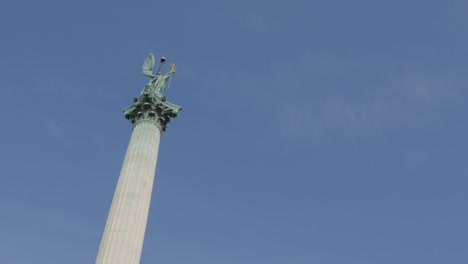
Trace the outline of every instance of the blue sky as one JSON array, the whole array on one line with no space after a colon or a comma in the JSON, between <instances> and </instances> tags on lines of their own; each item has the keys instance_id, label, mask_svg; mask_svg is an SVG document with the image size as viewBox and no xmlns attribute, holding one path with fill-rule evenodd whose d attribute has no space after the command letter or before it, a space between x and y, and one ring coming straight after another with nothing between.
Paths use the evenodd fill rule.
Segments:
<instances>
[{"instance_id":1,"label":"blue sky","mask_svg":"<svg viewBox=\"0 0 468 264\"><path fill-rule=\"evenodd\" d=\"M2 171L0 189L0 263L94 263L114 190L131 132L131 126L121 112L140 92L147 80L141 73L141 65L150 51L177 64L179 69L167 91L168 100L185 107L179 116L171 122L162 140L154 189L141 263L246 264L252 263L283 264L363 264L466 263L468 259L467 243L468 127L466 120L468 92L468 1L375 1L243 1L7 1L0 5L0 96L4 113L0 132Z\"/></svg>"}]
</instances>

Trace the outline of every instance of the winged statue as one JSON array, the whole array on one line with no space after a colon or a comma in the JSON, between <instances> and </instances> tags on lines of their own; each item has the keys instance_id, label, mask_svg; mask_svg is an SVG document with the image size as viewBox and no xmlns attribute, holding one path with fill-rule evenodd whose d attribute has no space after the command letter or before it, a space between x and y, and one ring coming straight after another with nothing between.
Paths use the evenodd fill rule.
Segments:
<instances>
[{"instance_id":1,"label":"winged statue","mask_svg":"<svg viewBox=\"0 0 468 264\"><path fill-rule=\"evenodd\" d=\"M176 67L175 64L170 64L171 70L165 74L161 72L162 65L166 61L165 57L161 57L160 62L161 62L156 72L154 74L153 72L155 61L154 55L150 53L144 62L142 69L142 73L150 78L149 82L144 87L139 98L133 98L133 104L123 109L124 115L133 125L139 120L153 120L158 122L162 131L165 131L168 124L172 118L176 117L178 112L183 109L182 107L167 101L165 96L163 94L166 88L170 86L170 81L173 75L176 71Z\"/></svg>"},{"instance_id":2,"label":"winged statue","mask_svg":"<svg viewBox=\"0 0 468 264\"><path fill-rule=\"evenodd\" d=\"M155 66L155 60L154 56L151 52L143 64L142 71L143 74L151 78L147 85L155 92L162 95L166 87L166 82L168 82L176 71L176 65L172 63L170 64L171 68L169 72L165 74L161 73L161 68L166 59L162 56L160 60L161 63L156 73L157 74L153 74L154 64Z\"/></svg>"}]
</instances>

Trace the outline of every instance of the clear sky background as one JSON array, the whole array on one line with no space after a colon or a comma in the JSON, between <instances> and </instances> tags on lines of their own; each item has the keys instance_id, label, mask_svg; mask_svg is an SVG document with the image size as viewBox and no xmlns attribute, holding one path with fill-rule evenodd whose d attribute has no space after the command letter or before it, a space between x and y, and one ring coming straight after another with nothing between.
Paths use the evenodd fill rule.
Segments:
<instances>
[{"instance_id":1,"label":"clear sky background","mask_svg":"<svg viewBox=\"0 0 468 264\"><path fill-rule=\"evenodd\" d=\"M2 115L0 138L1 179L0 192L0 263L80 264L94 262L132 128L121 112L140 92L147 80L141 73L141 65L150 51L177 64L178 70L167 93L169 100L185 108L170 124L161 142L156 178L141 263L190 264L415 264L468 263L468 125L466 121L468 94L468 2L420 0L226 1L12 1L0 3L0 92Z\"/></svg>"}]
</instances>

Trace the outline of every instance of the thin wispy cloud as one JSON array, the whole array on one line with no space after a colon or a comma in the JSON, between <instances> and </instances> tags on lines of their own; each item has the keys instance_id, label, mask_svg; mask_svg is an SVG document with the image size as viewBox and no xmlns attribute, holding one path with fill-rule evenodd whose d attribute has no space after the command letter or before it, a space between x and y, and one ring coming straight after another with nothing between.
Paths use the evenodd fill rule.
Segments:
<instances>
[{"instance_id":1,"label":"thin wispy cloud","mask_svg":"<svg viewBox=\"0 0 468 264\"><path fill-rule=\"evenodd\" d=\"M430 103L448 99L455 97L460 85L449 79L436 78L426 77L412 76L407 78L400 84L401 88L406 91L410 99L422 102Z\"/></svg>"},{"instance_id":2,"label":"thin wispy cloud","mask_svg":"<svg viewBox=\"0 0 468 264\"><path fill-rule=\"evenodd\" d=\"M303 62L311 66L306 70L315 71L315 75L307 75L301 76L301 72L288 71L279 76L272 74L275 78L271 86L278 86L288 87L283 94L276 94L277 102L285 101L285 107L272 112L276 121L282 120L281 134L285 141L308 142L314 142L325 138L332 134L333 136L340 135L344 137L360 137L382 133L389 129L408 129L424 122L429 122L434 117L425 113L436 112L439 103L457 100L458 96L464 85L463 80L452 76L433 76L429 73L412 74L402 73L398 75L394 74L391 79L387 78L386 82L382 82L375 87L367 87L364 93L360 90L360 96L350 96L346 89L354 89L359 83L350 83L348 87L336 89L332 93L325 90L327 84L322 82L320 87L314 88L313 77L329 73L334 74L341 72L352 71L351 64L346 62L341 63L329 56L318 56L308 53ZM325 92L299 95L294 93L293 86L308 86L312 89L318 89ZM295 65L301 65L300 61Z\"/></svg>"},{"instance_id":3,"label":"thin wispy cloud","mask_svg":"<svg viewBox=\"0 0 468 264\"><path fill-rule=\"evenodd\" d=\"M43 117L40 119L44 120L41 122L44 124L46 131L50 136L63 145L67 147L73 147L72 141L70 139L67 134L65 127L60 123L50 119L50 118Z\"/></svg>"}]
</instances>

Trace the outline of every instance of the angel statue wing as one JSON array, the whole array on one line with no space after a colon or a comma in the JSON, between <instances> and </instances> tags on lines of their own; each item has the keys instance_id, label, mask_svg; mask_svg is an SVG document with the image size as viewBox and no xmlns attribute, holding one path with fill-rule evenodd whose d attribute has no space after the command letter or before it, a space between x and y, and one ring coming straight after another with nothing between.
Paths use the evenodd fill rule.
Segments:
<instances>
[{"instance_id":1,"label":"angel statue wing","mask_svg":"<svg viewBox=\"0 0 468 264\"><path fill-rule=\"evenodd\" d=\"M143 65L142 69L142 73L147 76L152 78L156 76L154 75L153 75L152 71L154 67L155 61L154 55L151 52L148 57L146 59Z\"/></svg>"}]
</instances>

